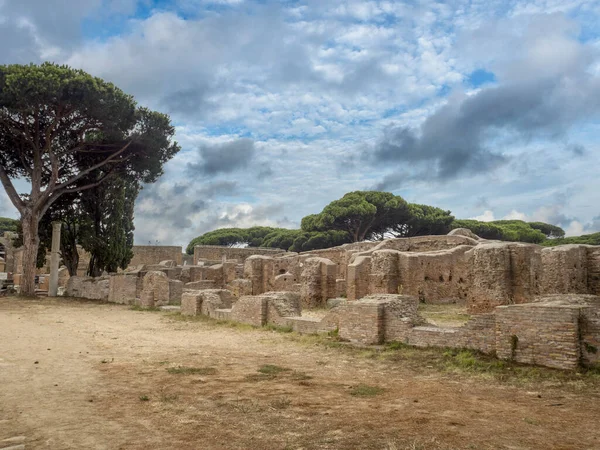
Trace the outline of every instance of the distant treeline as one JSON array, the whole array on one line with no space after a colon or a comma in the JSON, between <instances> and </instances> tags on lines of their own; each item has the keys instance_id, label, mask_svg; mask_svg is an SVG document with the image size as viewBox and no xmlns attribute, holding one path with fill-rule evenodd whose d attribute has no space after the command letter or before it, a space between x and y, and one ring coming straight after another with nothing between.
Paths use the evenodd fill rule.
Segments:
<instances>
[{"instance_id":1,"label":"distant treeline","mask_svg":"<svg viewBox=\"0 0 600 450\"><path fill-rule=\"evenodd\" d=\"M14 219L8 218L0 217L0 236L4 234L4 233L8 231L13 232L17 232L17 228L19 221Z\"/></svg>"},{"instance_id":2,"label":"distant treeline","mask_svg":"<svg viewBox=\"0 0 600 450\"><path fill-rule=\"evenodd\" d=\"M291 229L268 227L234 228L222 228L204 234L193 239L185 250L192 255L194 245L214 245L280 248L285 250L297 252L327 248L365 240L379 240L390 237L409 237L427 235L443 235L456 228L467 228L484 239L534 243L544 245L558 245L562 243L592 243L600 246L600 233L579 237L564 238L565 232L561 227L541 222L527 222L519 220L501 220L489 222L455 219L451 212L433 206L407 203L402 197L387 192L371 191L357 191L349 193L327 205L320 213L306 216L301 220L301 229Z\"/></svg>"}]
</instances>

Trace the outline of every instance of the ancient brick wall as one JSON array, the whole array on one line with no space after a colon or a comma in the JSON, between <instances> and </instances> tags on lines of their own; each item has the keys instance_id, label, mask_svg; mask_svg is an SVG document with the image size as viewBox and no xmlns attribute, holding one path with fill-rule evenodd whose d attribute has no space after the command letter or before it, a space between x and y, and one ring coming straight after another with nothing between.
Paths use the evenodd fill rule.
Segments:
<instances>
[{"instance_id":1,"label":"ancient brick wall","mask_svg":"<svg viewBox=\"0 0 600 450\"><path fill-rule=\"evenodd\" d=\"M110 276L108 301L110 302L122 304L134 304L137 297L139 297L140 290L138 290L139 284L139 273L130 275L128 274L119 274Z\"/></svg>"},{"instance_id":2,"label":"ancient brick wall","mask_svg":"<svg viewBox=\"0 0 600 450\"><path fill-rule=\"evenodd\" d=\"M96 278L90 277L72 277L67 281L66 296L72 297L107 301L109 296L110 282L108 277L100 277Z\"/></svg>"},{"instance_id":3,"label":"ancient brick wall","mask_svg":"<svg viewBox=\"0 0 600 450\"><path fill-rule=\"evenodd\" d=\"M337 294L336 278L337 268L336 263L324 258L312 257L305 260L303 266L303 270L300 279L300 290L301 300L303 308L307 308L324 307L328 298L336 298Z\"/></svg>"},{"instance_id":4,"label":"ancient brick wall","mask_svg":"<svg viewBox=\"0 0 600 450\"><path fill-rule=\"evenodd\" d=\"M379 344L383 343L385 337L384 324L384 305L378 301L371 301L368 299L364 299L356 302L349 302L343 306L340 312L339 325L339 336L344 339L363 344Z\"/></svg>"},{"instance_id":5,"label":"ancient brick wall","mask_svg":"<svg viewBox=\"0 0 600 450\"><path fill-rule=\"evenodd\" d=\"M169 280L166 274L160 271L150 271L145 274L143 278L143 287L139 297L139 304L144 307L156 307L166 305L168 305L170 296L169 291Z\"/></svg>"},{"instance_id":6,"label":"ancient brick wall","mask_svg":"<svg viewBox=\"0 0 600 450\"><path fill-rule=\"evenodd\" d=\"M372 258L369 256L357 256L354 260L348 267L346 283L347 297L350 300L356 300L368 295L369 291Z\"/></svg>"},{"instance_id":7,"label":"ancient brick wall","mask_svg":"<svg viewBox=\"0 0 600 450\"><path fill-rule=\"evenodd\" d=\"M266 324L267 308L268 304L266 298L259 296L243 296L233 306L231 312L231 320L256 326L262 326Z\"/></svg>"},{"instance_id":8,"label":"ancient brick wall","mask_svg":"<svg viewBox=\"0 0 600 450\"><path fill-rule=\"evenodd\" d=\"M575 369L580 361L579 326L580 306L557 306L532 303L528 304L504 306L496 308L496 353L499 358L514 360L521 363L534 364L563 369Z\"/></svg>"},{"instance_id":9,"label":"ancient brick wall","mask_svg":"<svg viewBox=\"0 0 600 450\"><path fill-rule=\"evenodd\" d=\"M147 265L154 265L158 264L162 261L169 260L175 261L178 265L182 265L182 247L178 246L142 246L136 245L132 248L134 256L129 264L130 266Z\"/></svg>"},{"instance_id":10,"label":"ancient brick wall","mask_svg":"<svg viewBox=\"0 0 600 450\"><path fill-rule=\"evenodd\" d=\"M575 293L584 294L588 293L587 265L588 261L587 249L586 246L574 245L564 245L550 248L544 248L541 252L542 267L541 294L570 293Z\"/></svg>"},{"instance_id":11,"label":"ancient brick wall","mask_svg":"<svg viewBox=\"0 0 600 450\"><path fill-rule=\"evenodd\" d=\"M464 303L470 286L468 264L469 258L465 253L471 248L467 246L461 246L448 250L444 250L430 253L414 252L399 253L399 289L395 292L418 297L420 301L433 304L448 303Z\"/></svg>"},{"instance_id":12,"label":"ancient brick wall","mask_svg":"<svg viewBox=\"0 0 600 450\"><path fill-rule=\"evenodd\" d=\"M580 328L581 348L581 353L582 363L587 366L600 366L600 304L598 301L594 307L590 307L582 308L580 312L580 319L579 324Z\"/></svg>"},{"instance_id":13,"label":"ancient brick wall","mask_svg":"<svg viewBox=\"0 0 600 450\"><path fill-rule=\"evenodd\" d=\"M253 255L265 255L270 256L279 255L286 252L285 250L279 249L253 247L239 248L233 248L221 246L201 245L194 246L194 263L196 264L201 260L222 261L224 257L227 260L236 260L240 263L242 263L249 257Z\"/></svg>"}]
</instances>

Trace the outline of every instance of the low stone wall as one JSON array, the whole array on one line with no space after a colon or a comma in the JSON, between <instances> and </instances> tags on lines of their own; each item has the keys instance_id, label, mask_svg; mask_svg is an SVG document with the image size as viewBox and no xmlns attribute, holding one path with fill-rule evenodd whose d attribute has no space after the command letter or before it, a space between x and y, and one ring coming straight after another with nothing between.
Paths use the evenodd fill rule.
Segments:
<instances>
[{"instance_id":1,"label":"low stone wall","mask_svg":"<svg viewBox=\"0 0 600 450\"><path fill-rule=\"evenodd\" d=\"M133 274L121 274L110 276L108 301L113 303L124 304L134 304L139 295L142 279L137 272Z\"/></svg>"},{"instance_id":2,"label":"low stone wall","mask_svg":"<svg viewBox=\"0 0 600 450\"><path fill-rule=\"evenodd\" d=\"M70 277L67 283L66 290L66 295L70 297L83 298L87 299L108 301L110 288L110 282L108 277L100 277L96 278L90 277Z\"/></svg>"},{"instance_id":3,"label":"low stone wall","mask_svg":"<svg viewBox=\"0 0 600 450\"><path fill-rule=\"evenodd\" d=\"M574 369L579 365L580 355L579 328L580 306L553 306L532 303L523 305L501 306L496 309L496 353L499 358L514 360L521 363L534 364L563 369Z\"/></svg>"}]
</instances>

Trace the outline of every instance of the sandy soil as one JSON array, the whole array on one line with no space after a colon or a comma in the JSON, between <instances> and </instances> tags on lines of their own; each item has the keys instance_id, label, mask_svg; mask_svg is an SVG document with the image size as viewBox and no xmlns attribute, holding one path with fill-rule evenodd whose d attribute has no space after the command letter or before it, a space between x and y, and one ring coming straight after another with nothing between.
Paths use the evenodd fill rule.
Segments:
<instances>
[{"instance_id":1,"label":"sandy soil","mask_svg":"<svg viewBox=\"0 0 600 450\"><path fill-rule=\"evenodd\" d=\"M24 440L25 448L72 449L443 449L455 448L490 449L600 449L600 391L596 388L514 386L467 375L449 375L427 367L416 368L403 362L361 356L360 352L308 344L290 335L270 331L238 329L212 323L177 321L163 313L134 311L122 306L67 300L31 301L1 298L0 303L0 449ZM379 395L362 397L351 394L360 383L384 389ZM256 370L269 363L289 370L273 375L261 374ZM179 366L198 369L174 371Z\"/></svg>"}]
</instances>

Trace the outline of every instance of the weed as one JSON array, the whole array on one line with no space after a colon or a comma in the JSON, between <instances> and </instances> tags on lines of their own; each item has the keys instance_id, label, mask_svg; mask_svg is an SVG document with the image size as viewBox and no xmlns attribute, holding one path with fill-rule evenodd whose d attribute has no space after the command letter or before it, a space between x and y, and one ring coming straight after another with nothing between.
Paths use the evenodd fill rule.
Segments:
<instances>
[{"instance_id":1,"label":"weed","mask_svg":"<svg viewBox=\"0 0 600 450\"><path fill-rule=\"evenodd\" d=\"M404 349L411 348L411 347L404 343L397 341L392 341L386 345L386 348L389 350L399 350Z\"/></svg>"},{"instance_id":2,"label":"weed","mask_svg":"<svg viewBox=\"0 0 600 450\"><path fill-rule=\"evenodd\" d=\"M271 402L271 407L274 409L280 410L287 409L291 404L291 400L287 398L280 398L282 399L277 399Z\"/></svg>"},{"instance_id":3,"label":"weed","mask_svg":"<svg viewBox=\"0 0 600 450\"><path fill-rule=\"evenodd\" d=\"M598 348L597 347L593 345L588 343L589 342L584 342L584 347L585 345L586 352L590 353L595 354L598 352Z\"/></svg>"},{"instance_id":4,"label":"weed","mask_svg":"<svg viewBox=\"0 0 600 450\"><path fill-rule=\"evenodd\" d=\"M132 310L137 311L144 311L157 312L162 310L158 307L145 307L138 305L133 305L129 308Z\"/></svg>"},{"instance_id":5,"label":"weed","mask_svg":"<svg viewBox=\"0 0 600 450\"><path fill-rule=\"evenodd\" d=\"M511 360L514 360L516 356L516 353L519 339L517 335L512 335L510 336L511 352Z\"/></svg>"},{"instance_id":6,"label":"weed","mask_svg":"<svg viewBox=\"0 0 600 450\"><path fill-rule=\"evenodd\" d=\"M307 373L297 371L293 371L291 375L291 379L298 381L304 381L309 380L313 378L312 376L305 374Z\"/></svg>"},{"instance_id":7,"label":"weed","mask_svg":"<svg viewBox=\"0 0 600 450\"><path fill-rule=\"evenodd\" d=\"M290 371L291 369L286 368L275 365L267 364L268 365L264 365L258 369L258 372L264 374L272 375L276 375L281 373Z\"/></svg>"},{"instance_id":8,"label":"weed","mask_svg":"<svg viewBox=\"0 0 600 450\"><path fill-rule=\"evenodd\" d=\"M176 367L171 367L166 369L168 373L173 374L179 374L190 375L194 374L199 375L213 375L217 373L217 369L210 367L189 367L180 366Z\"/></svg>"},{"instance_id":9,"label":"weed","mask_svg":"<svg viewBox=\"0 0 600 450\"><path fill-rule=\"evenodd\" d=\"M366 385L364 384L360 384L353 387L350 391L350 395L354 396L363 397L370 397L378 395L383 393L384 389L379 387Z\"/></svg>"},{"instance_id":10,"label":"weed","mask_svg":"<svg viewBox=\"0 0 600 450\"><path fill-rule=\"evenodd\" d=\"M140 397L139 395L139 400L142 401L146 402L150 400L148 396L146 395L141 395Z\"/></svg>"},{"instance_id":11,"label":"weed","mask_svg":"<svg viewBox=\"0 0 600 450\"><path fill-rule=\"evenodd\" d=\"M245 380L250 382L254 382L267 381L272 380L276 378L276 376L272 374L259 373L257 374L252 374L246 375Z\"/></svg>"},{"instance_id":12,"label":"weed","mask_svg":"<svg viewBox=\"0 0 600 450\"><path fill-rule=\"evenodd\" d=\"M281 326L273 324L268 324L263 327L267 330L283 333L290 333L294 331L292 326Z\"/></svg>"}]
</instances>

